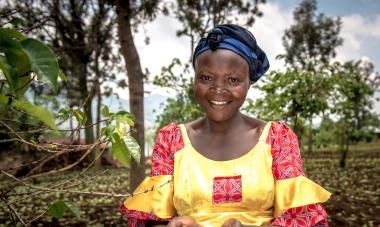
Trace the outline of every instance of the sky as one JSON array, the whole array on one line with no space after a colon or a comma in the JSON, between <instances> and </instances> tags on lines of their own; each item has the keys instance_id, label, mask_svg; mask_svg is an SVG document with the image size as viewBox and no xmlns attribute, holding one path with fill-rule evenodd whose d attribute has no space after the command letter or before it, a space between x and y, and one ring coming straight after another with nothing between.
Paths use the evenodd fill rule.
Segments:
<instances>
[{"instance_id":1,"label":"sky","mask_svg":"<svg viewBox=\"0 0 380 227\"><path fill-rule=\"evenodd\" d=\"M328 16L335 18L339 16L342 21L342 26L340 34L344 41L343 45L336 49L337 55L335 60L344 61L366 59L374 63L376 72L380 72L380 0L318 0L318 13L323 13ZM177 20L171 17L164 16L160 16L151 23L147 24L136 35L135 41L140 56L140 60L143 68L148 68L150 72L151 77L160 73L161 67L169 64L173 58L178 57L181 61L186 62L190 56L190 41L185 37L176 37L176 30L181 26ZM282 38L285 29L289 28L293 23L293 11L302 0L267 0L267 3L259 6L259 8L263 13L263 17L257 18L252 27L248 28L255 36L260 47L266 52L271 64L271 70L280 70L284 68L284 61L275 59L277 55L284 53L284 49L282 45ZM145 88L153 94L159 94L172 97L175 93L158 88L148 84ZM126 90L118 90L119 95L123 98L127 99L128 95ZM143 41L146 36L147 33L150 39L150 44L146 45ZM377 112L380 112L380 105L378 102L375 107ZM249 96L255 96L255 93L250 93Z\"/></svg>"}]
</instances>

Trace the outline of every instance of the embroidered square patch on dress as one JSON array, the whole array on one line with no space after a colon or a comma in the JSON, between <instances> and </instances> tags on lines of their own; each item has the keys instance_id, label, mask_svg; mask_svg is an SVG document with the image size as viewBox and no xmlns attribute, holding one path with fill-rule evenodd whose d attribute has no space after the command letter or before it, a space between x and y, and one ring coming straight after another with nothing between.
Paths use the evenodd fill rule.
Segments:
<instances>
[{"instance_id":1,"label":"embroidered square patch on dress","mask_svg":"<svg viewBox=\"0 0 380 227\"><path fill-rule=\"evenodd\" d=\"M215 177L213 180L213 185L212 200L213 204L234 203L241 202L242 200L242 182L241 175L237 176L229 176Z\"/></svg>"}]
</instances>

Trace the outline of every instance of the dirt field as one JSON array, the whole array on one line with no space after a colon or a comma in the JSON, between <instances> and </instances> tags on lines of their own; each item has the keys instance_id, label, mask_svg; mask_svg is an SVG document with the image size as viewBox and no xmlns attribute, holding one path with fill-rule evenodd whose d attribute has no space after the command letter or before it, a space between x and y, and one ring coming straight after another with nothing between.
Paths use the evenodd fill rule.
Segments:
<instances>
[{"instance_id":1,"label":"dirt field","mask_svg":"<svg viewBox=\"0 0 380 227\"><path fill-rule=\"evenodd\" d=\"M371 152L350 152L347 168L343 170L338 167L338 162L339 154L331 152L316 152L310 155L303 154L303 160L305 172L308 177L320 184L328 190L333 193L332 198L324 205L327 211L330 226L380 226L380 151L375 151ZM57 199L66 199L72 201L79 207L81 214L81 220L76 219L71 213L66 213L64 217L58 221L45 214L42 218L31 224L35 226L114 226L126 225L126 223L118 212L118 206L123 199L119 199L91 196L69 195L69 196L57 193L45 193L45 194L33 197L26 196L14 204L15 209L19 211L26 221L31 220L42 212L47 209L49 203ZM94 180L77 188L81 190L104 191L120 193L125 193L127 184L127 175L125 169L112 169L105 174L98 177ZM0 226L8 226L12 224L6 207L1 207L0 212ZM41 182L34 182L43 185L53 182L71 177L76 172L70 172L58 177L47 177ZM17 193L24 193L25 189L19 188Z\"/></svg>"}]
</instances>

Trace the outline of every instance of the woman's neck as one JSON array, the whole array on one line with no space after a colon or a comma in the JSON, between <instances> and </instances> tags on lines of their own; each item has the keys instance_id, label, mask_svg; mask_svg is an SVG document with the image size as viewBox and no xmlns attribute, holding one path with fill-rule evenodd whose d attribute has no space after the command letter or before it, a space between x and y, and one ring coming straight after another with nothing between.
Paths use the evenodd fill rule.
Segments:
<instances>
[{"instance_id":1,"label":"woman's neck","mask_svg":"<svg viewBox=\"0 0 380 227\"><path fill-rule=\"evenodd\" d=\"M244 115L239 112L234 116L226 121L219 122L217 121L213 121L206 117L204 122L205 130L213 134L220 134L227 135L234 132L237 129L241 127L236 127L243 125L244 121Z\"/></svg>"}]
</instances>

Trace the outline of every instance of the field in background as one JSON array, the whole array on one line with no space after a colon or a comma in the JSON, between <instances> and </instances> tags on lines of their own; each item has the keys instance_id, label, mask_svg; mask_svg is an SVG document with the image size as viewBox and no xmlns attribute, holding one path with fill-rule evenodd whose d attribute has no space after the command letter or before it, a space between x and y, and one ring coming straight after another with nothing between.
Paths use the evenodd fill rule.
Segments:
<instances>
[{"instance_id":1,"label":"field in background","mask_svg":"<svg viewBox=\"0 0 380 227\"><path fill-rule=\"evenodd\" d=\"M355 147L355 151L350 151L347 168L343 170L338 167L339 155L337 152L315 152L311 154L303 154L303 164L306 175L311 179L320 184L328 190L333 193L332 198L324 205L329 215L329 220L330 226L380 226L380 147L378 143ZM68 213L60 220L55 220L46 214L42 219L33 223L33 226L92 226L96 225L101 226L107 226L126 225L126 223L118 212L118 207L123 199L114 198L72 194L50 193L46 193L41 196L31 197L26 197L22 200L18 201L14 206L26 219L26 221L31 220L46 209L49 203L57 199L66 199L72 201L80 208L81 216L80 220L76 219L72 214ZM119 193L126 193L128 178L127 169L110 169L108 172L85 184L79 186L75 189L86 191L103 191ZM44 185L74 176L75 172L69 172L56 177L46 177L33 183ZM11 225L9 216L6 207L0 208L0 226L6 226ZM20 188L17 193L22 193L26 189Z\"/></svg>"}]
</instances>

